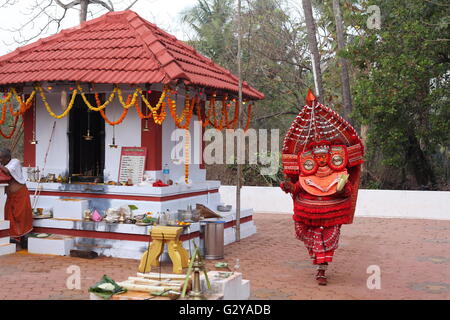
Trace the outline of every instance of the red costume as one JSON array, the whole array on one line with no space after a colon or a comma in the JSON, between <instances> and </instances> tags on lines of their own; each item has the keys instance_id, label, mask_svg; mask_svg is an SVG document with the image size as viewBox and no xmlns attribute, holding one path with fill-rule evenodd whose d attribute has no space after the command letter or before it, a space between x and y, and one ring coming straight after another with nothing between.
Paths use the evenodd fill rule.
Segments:
<instances>
[{"instance_id":1,"label":"red costume","mask_svg":"<svg viewBox=\"0 0 450 320\"><path fill-rule=\"evenodd\" d=\"M320 265L318 278L324 278L325 265L332 260L335 250L338 246L341 224L352 224L356 204L360 175L360 166L363 161L364 149L361 140L352 126L335 112L317 102L313 94L309 90L307 99L307 103L296 117L284 139L282 160L285 176L289 179L280 186L285 192L291 192L294 202L294 216L296 237L304 242L314 263Z\"/></svg>"}]
</instances>

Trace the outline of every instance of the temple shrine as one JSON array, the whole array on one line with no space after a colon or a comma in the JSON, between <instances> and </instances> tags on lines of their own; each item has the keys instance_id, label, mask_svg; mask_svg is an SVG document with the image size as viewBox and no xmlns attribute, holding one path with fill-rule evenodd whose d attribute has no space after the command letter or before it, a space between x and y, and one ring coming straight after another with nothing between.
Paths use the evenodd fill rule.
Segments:
<instances>
[{"instance_id":1,"label":"temple shrine","mask_svg":"<svg viewBox=\"0 0 450 320\"><path fill-rule=\"evenodd\" d=\"M23 125L23 169L36 217L33 232L60 235L67 248L88 248L106 256L139 259L147 248L150 226L113 221L115 211L129 207L130 216L174 212L201 204L214 211L221 202L219 192L220 181L206 181L206 172L202 158L204 144L202 136L205 129L212 127L218 130L235 128L239 119L238 78L203 55L130 10L109 13L20 48L0 58L0 88L3 93L0 103L2 107L2 125L11 116L14 130ZM254 102L264 98L263 94L244 82L242 88L244 113L249 117ZM257 232L252 220L252 209L241 209L241 239ZM225 244L234 241L235 207L231 211L219 213L225 222ZM201 232L200 223L193 223L184 230L181 239L186 248L189 239L199 239ZM190 155L178 161L180 144ZM177 128L186 135L177 141L173 135ZM86 211L97 214L98 219L86 218ZM3 136L13 136L2 131Z\"/></svg>"}]
</instances>

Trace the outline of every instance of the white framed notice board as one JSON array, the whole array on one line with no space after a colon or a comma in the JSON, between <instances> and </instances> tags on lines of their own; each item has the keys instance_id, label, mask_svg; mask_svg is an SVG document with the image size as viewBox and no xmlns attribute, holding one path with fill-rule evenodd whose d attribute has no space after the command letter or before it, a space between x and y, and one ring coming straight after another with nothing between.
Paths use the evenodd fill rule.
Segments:
<instances>
[{"instance_id":1,"label":"white framed notice board","mask_svg":"<svg viewBox=\"0 0 450 320\"><path fill-rule=\"evenodd\" d=\"M119 170L119 183L126 183L130 181L134 184L142 183L145 167L147 148L145 147L122 147L121 152Z\"/></svg>"}]
</instances>

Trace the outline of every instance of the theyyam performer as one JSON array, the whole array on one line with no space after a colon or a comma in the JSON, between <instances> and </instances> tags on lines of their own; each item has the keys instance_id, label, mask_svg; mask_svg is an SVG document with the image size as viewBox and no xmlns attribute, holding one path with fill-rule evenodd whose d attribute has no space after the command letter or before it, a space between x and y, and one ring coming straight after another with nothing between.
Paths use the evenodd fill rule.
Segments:
<instances>
[{"instance_id":1,"label":"theyyam performer","mask_svg":"<svg viewBox=\"0 0 450 320\"><path fill-rule=\"evenodd\" d=\"M313 93L309 90L305 105L293 122L284 139L282 155L282 161L285 180L280 186L284 191L291 194L294 202L294 212L295 236L305 244L314 265L318 265L316 279L319 285L327 285L327 280L325 272L337 249L342 224L352 224L354 215L359 185L361 164L363 163L364 148L361 140L353 127L333 110L319 103Z\"/></svg>"}]
</instances>

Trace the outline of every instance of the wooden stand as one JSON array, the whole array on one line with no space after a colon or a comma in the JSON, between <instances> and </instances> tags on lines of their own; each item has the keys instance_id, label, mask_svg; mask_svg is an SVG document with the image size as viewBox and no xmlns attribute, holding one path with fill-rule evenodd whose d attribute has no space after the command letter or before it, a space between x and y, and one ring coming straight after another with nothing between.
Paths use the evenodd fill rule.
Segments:
<instances>
[{"instance_id":1,"label":"wooden stand","mask_svg":"<svg viewBox=\"0 0 450 320\"><path fill-rule=\"evenodd\" d=\"M147 273L151 271L152 266L159 266L159 257L163 252L165 243L166 245L167 243L169 256L173 264L173 272L177 274L183 273L183 268L188 267L188 263L189 257L187 251L183 247L180 238L183 228L179 227L154 226L151 231L152 245L151 243L150 249L143 254L138 270L143 273Z\"/></svg>"}]
</instances>

